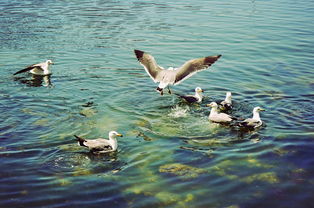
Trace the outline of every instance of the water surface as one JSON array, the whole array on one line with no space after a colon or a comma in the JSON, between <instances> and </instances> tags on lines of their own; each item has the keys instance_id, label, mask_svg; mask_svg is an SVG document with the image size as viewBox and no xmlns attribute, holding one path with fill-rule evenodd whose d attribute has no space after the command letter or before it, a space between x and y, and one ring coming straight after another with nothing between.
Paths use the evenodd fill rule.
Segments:
<instances>
[{"instance_id":1,"label":"water surface","mask_svg":"<svg viewBox=\"0 0 314 208\"><path fill-rule=\"evenodd\" d=\"M310 1L277 0L273 1L168 1L88 1L84 0L72 1L35 0L29 1L0 1L1 14L0 19L0 107L1 111L0 134L0 207L7 207L218 207L312 207L314 182L313 171L313 127L314 75L313 71L314 45L314 3ZM192 93L197 85L205 90L205 101L200 105L184 106L175 95L160 96L155 91L156 86L137 61L133 53L134 49L144 50L154 55L160 66L179 66L189 59L210 55L224 54L209 70L196 75L171 89L178 94ZM240 132L225 126L210 123L207 118L209 111L205 104L223 98L228 90L233 93L235 117L249 117L254 106L260 106L266 109L261 116L265 124L261 129L251 132ZM73 133L90 138L106 136L110 130L117 130L125 135L120 139L118 152L108 155L92 155L77 145ZM53 76L44 79L25 74L14 77L13 73L26 66L51 58L56 64L52 66Z\"/></svg>"}]
</instances>

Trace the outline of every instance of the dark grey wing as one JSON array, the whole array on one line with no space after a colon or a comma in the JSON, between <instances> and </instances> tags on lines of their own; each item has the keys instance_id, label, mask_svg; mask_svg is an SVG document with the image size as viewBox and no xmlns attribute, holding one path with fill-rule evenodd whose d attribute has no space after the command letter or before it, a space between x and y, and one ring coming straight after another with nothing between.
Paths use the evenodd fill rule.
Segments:
<instances>
[{"instance_id":1,"label":"dark grey wing","mask_svg":"<svg viewBox=\"0 0 314 208\"><path fill-rule=\"evenodd\" d=\"M259 121L258 121L251 119L247 119L239 123L239 126L249 128L253 128L259 124Z\"/></svg>"},{"instance_id":2,"label":"dark grey wing","mask_svg":"<svg viewBox=\"0 0 314 208\"><path fill-rule=\"evenodd\" d=\"M90 151L95 152L104 151L108 151L112 150L112 147L109 145L104 145L106 146L101 146L92 148Z\"/></svg>"},{"instance_id":3,"label":"dark grey wing","mask_svg":"<svg viewBox=\"0 0 314 208\"><path fill-rule=\"evenodd\" d=\"M30 66L29 66L15 73L14 74L14 75L25 72L29 71L35 68L35 67L39 67L35 64Z\"/></svg>"},{"instance_id":4,"label":"dark grey wing","mask_svg":"<svg viewBox=\"0 0 314 208\"><path fill-rule=\"evenodd\" d=\"M161 81L158 79L158 75L163 69L159 66L158 66L154 58L154 57L149 54L139 50L134 50L134 52L138 60L144 68L148 75L152 78L154 82L156 82Z\"/></svg>"},{"instance_id":5,"label":"dark grey wing","mask_svg":"<svg viewBox=\"0 0 314 208\"><path fill-rule=\"evenodd\" d=\"M232 109L232 105L229 103L224 102L226 101L219 101L221 102L217 102L220 110L223 111L227 111Z\"/></svg>"},{"instance_id":6,"label":"dark grey wing","mask_svg":"<svg viewBox=\"0 0 314 208\"><path fill-rule=\"evenodd\" d=\"M190 103L193 103L198 101L198 99L196 97L192 96L181 96L179 97Z\"/></svg>"},{"instance_id":7,"label":"dark grey wing","mask_svg":"<svg viewBox=\"0 0 314 208\"><path fill-rule=\"evenodd\" d=\"M184 64L178 69L176 71L176 75L174 85L178 84L198 72L206 69L209 67L218 60L221 56L222 55L218 55L216 56L209 56L201 58L193 59L188 61Z\"/></svg>"}]
</instances>

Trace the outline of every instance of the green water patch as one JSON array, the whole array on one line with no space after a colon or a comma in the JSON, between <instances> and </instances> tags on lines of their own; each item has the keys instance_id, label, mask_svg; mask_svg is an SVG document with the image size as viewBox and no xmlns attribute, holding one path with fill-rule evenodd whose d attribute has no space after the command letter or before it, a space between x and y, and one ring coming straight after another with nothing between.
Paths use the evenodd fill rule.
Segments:
<instances>
[{"instance_id":1,"label":"green water patch","mask_svg":"<svg viewBox=\"0 0 314 208\"><path fill-rule=\"evenodd\" d=\"M198 177L200 174L208 172L206 170L199 168L193 167L188 165L177 163L171 163L173 164L168 164L160 166L159 168L159 172L162 173L168 173L172 175L179 176L183 179L192 179Z\"/></svg>"},{"instance_id":2,"label":"green water patch","mask_svg":"<svg viewBox=\"0 0 314 208\"><path fill-rule=\"evenodd\" d=\"M276 173L268 170L274 168L274 165L267 164L259 161L258 159L250 157L234 160L225 160L215 165L208 169L209 172L227 178L231 180L239 180L246 183L252 183L257 181L266 182L271 184L275 183L279 183L279 179ZM252 174L244 176L241 170L245 169Z\"/></svg>"},{"instance_id":3,"label":"green water patch","mask_svg":"<svg viewBox=\"0 0 314 208\"><path fill-rule=\"evenodd\" d=\"M97 114L97 110L96 110L92 108L84 108L78 113L81 115L85 117L89 117L88 118L93 116Z\"/></svg>"}]
</instances>

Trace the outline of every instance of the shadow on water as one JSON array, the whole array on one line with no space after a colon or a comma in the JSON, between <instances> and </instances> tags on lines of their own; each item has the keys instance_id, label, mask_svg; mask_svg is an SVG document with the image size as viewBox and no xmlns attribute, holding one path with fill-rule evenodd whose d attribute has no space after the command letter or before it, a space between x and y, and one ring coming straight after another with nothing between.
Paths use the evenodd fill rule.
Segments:
<instances>
[{"instance_id":1,"label":"shadow on water","mask_svg":"<svg viewBox=\"0 0 314 208\"><path fill-rule=\"evenodd\" d=\"M51 87L53 86L51 80L51 75L42 76L38 75L35 75L31 74L30 76L26 77L14 77L14 81L17 81L30 87L40 87L42 86L47 87Z\"/></svg>"}]
</instances>

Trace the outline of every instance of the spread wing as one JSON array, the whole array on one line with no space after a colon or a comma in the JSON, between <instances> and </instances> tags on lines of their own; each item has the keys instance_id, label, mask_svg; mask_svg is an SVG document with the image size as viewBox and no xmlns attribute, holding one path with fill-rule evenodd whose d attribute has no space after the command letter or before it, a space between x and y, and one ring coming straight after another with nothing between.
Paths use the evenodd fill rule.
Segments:
<instances>
[{"instance_id":1,"label":"spread wing","mask_svg":"<svg viewBox=\"0 0 314 208\"><path fill-rule=\"evenodd\" d=\"M176 75L174 85L178 84L198 72L206 69L209 67L218 60L221 56L222 55L218 55L216 56L209 56L201 58L193 59L188 61L184 64L178 69L176 71Z\"/></svg>"},{"instance_id":2,"label":"spread wing","mask_svg":"<svg viewBox=\"0 0 314 208\"><path fill-rule=\"evenodd\" d=\"M15 73L14 74L14 75L25 72L29 71L35 68L41 69L44 70L41 68L41 64L35 64L31 65Z\"/></svg>"},{"instance_id":3,"label":"spread wing","mask_svg":"<svg viewBox=\"0 0 314 208\"><path fill-rule=\"evenodd\" d=\"M139 50L134 50L134 52L138 60L144 68L148 75L152 78L155 83L160 81L159 77L158 76L160 72L164 70L162 67L158 66L156 61L155 61L154 57L149 54Z\"/></svg>"}]
</instances>

